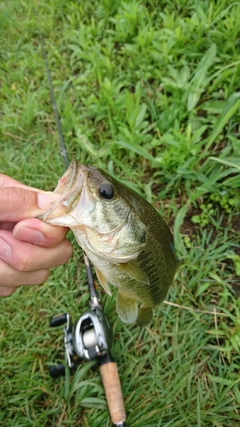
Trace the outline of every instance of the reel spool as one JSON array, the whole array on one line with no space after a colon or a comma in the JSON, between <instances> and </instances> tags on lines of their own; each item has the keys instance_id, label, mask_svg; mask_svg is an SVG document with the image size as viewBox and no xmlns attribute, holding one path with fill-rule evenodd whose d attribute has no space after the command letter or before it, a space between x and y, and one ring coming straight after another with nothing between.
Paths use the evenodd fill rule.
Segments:
<instances>
[{"instance_id":1,"label":"reel spool","mask_svg":"<svg viewBox=\"0 0 240 427\"><path fill-rule=\"evenodd\" d=\"M84 346L88 351L91 348L95 347L97 344L97 338L94 329L93 329L86 331L83 335L82 339L83 341Z\"/></svg>"},{"instance_id":2,"label":"reel spool","mask_svg":"<svg viewBox=\"0 0 240 427\"><path fill-rule=\"evenodd\" d=\"M98 307L89 310L82 315L76 323L73 328L72 338L74 350L77 355L81 358L85 360L92 360L110 351L112 345L113 337L111 328L107 319L103 314L102 310Z\"/></svg>"}]
</instances>

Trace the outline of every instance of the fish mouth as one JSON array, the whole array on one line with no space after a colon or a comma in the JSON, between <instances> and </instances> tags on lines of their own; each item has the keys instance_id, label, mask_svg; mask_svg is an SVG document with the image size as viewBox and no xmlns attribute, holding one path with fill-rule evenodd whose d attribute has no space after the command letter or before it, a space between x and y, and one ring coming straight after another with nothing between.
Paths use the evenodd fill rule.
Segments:
<instances>
[{"instance_id":1,"label":"fish mouth","mask_svg":"<svg viewBox=\"0 0 240 427\"><path fill-rule=\"evenodd\" d=\"M78 164L76 160L72 160L68 168L64 174L60 179L56 188L54 192L63 196L69 193L75 185L78 177ZM81 184L80 181L79 184Z\"/></svg>"},{"instance_id":2,"label":"fish mouth","mask_svg":"<svg viewBox=\"0 0 240 427\"><path fill-rule=\"evenodd\" d=\"M55 202L53 202L53 206L42 215L37 217L50 224L66 226L74 225L72 223L71 213L78 203L80 199L82 190L86 182L86 178L87 172L85 169L84 165L80 164L76 160L72 160L70 165L64 174L60 179L57 186L54 191L54 193L59 194L60 198Z\"/></svg>"}]
</instances>

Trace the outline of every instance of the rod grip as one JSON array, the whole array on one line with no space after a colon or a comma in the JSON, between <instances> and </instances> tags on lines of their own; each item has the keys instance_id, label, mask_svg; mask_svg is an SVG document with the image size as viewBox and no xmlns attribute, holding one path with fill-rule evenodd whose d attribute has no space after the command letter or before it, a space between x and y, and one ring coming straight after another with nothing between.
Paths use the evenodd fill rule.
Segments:
<instances>
[{"instance_id":1,"label":"rod grip","mask_svg":"<svg viewBox=\"0 0 240 427\"><path fill-rule=\"evenodd\" d=\"M113 424L117 425L123 423L126 419L126 414L123 399L120 381L117 366L115 362L108 362L100 366L100 372L104 388L109 410L110 414Z\"/></svg>"}]
</instances>

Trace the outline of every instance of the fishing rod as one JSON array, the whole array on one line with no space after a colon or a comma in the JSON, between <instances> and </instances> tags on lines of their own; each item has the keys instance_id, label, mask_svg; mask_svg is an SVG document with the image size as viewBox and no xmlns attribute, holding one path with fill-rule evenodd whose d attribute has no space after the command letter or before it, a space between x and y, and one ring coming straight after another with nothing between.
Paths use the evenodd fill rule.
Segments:
<instances>
[{"instance_id":1,"label":"fishing rod","mask_svg":"<svg viewBox=\"0 0 240 427\"><path fill-rule=\"evenodd\" d=\"M112 346L113 334L107 318L103 312L101 303L95 287L91 267L87 256L83 252L84 261L87 277L90 299L89 303L90 307L87 311L80 316L73 325L70 315L67 313L50 318L50 327L56 327L64 325L64 342L66 358L70 373L76 369L78 360L81 359L88 361L93 360L97 360L99 365L101 377L112 422L116 427L126 427L126 415L119 376L117 366L110 352ZM44 41L42 34L40 33L42 51L48 79L50 94L60 140L61 152L64 159L66 169L70 166L65 145L59 116L52 83ZM50 374L54 379L65 374L65 365L61 363L50 368Z\"/></svg>"}]
</instances>

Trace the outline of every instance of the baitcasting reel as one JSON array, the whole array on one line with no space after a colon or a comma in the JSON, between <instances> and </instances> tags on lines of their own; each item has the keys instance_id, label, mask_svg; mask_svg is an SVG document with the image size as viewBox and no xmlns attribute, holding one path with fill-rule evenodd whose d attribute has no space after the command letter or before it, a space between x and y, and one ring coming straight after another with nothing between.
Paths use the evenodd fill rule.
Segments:
<instances>
[{"instance_id":1,"label":"baitcasting reel","mask_svg":"<svg viewBox=\"0 0 240 427\"><path fill-rule=\"evenodd\" d=\"M72 324L70 315L66 313L56 317L52 317L50 321L50 327L56 327L64 325L64 342L67 362L68 366L71 371L76 367L76 357L88 361L98 359L99 363L103 360L111 357L110 354L110 350L112 345L113 337L111 328L107 319L104 315L99 305L96 306L86 311L73 326ZM50 374L53 378L57 378L65 373L65 368L63 364L50 367Z\"/></svg>"},{"instance_id":2,"label":"baitcasting reel","mask_svg":"<svg viewBox=\"0 0 240 427\"><path fill-rule=\"evenodd\" d=\"M71 372L76 368L78 359L83 359L87 361L96 359L98 363L110 414L113 424L117 427L126 427L126 416L118 371L117 366L112 357L110 351L113 338L112 331L108 321L102 310L96 297L91 298L91 308L82 315L74 325L72 325L70 315L66 313L56 317L51 318L50 323L50 327L56 327L64 325L64 341L67 363ZM53 378L57 378L61 375L65 375L65 368L64 364L59 364L50 368L50 374Z\"/></svg>"}]
</instances>

